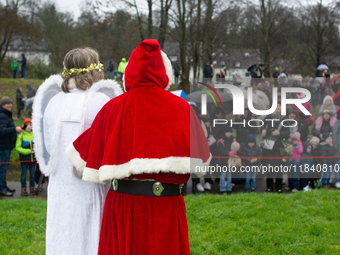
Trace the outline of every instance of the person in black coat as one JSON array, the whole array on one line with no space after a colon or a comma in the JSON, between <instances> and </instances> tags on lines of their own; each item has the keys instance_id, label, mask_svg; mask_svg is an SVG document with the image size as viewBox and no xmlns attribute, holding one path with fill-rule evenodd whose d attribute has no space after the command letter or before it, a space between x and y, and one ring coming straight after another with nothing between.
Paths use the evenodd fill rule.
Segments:
<instances>
[{"instance_id":1,"label":"person in black coat","mask_svg":"<svg viewBox=\"0 0 340 255\"><path fill-rule=\"evenodd\" d=\"M268 139L275 140L274 146L271 150L263 149L262 154L263 157L281 157L280 147L281 148L283 147L282 143L283 139L289 139L290 135L290 131L288 127L284 127L281 123L284 119L281 115L281 102L278 102L277 107L274 113L269 115L265 117L264 121L264 125L262 128L262 133L263 139ZM267 172L267 177L266 181L267 187L267 192L273 192L273 178L277 179L276 180L275 184L277 193L282 193L282 178L283 172ZM282 159L262 159L263 166L273 166L273 167L282 165ZM281 121L273 121L273 125L271 119L278 119Z\"/></svg>"},{"instance_id":2,"label":"person in black coat","mask_svg":"<svg viewBox=\"0 0 340 255\"><path fill-rule=\"evenodd\" d=\"M303 142L307 141L309 130L308 124L306 120L306 116L301 112L300 114L296 109L297 108L292 108L288 110L287 118L290 119L294 120L298 123L297 124L296 126L291 126L296 122L292 121L291 120L290 134L292 134L296 132L299 132L301 135L300 140Z\"/></svg>"},{"instance_id":3,"label":"person in black coat","mask_svg":"<svg viewBox=\"0 0 340 255\"><path fill-rule=\"evenodd\" d=\"M112 60L110 60L107 68L108 79L112 79L111 74L112 76L112 72L114 71L114 64L113 66Z\"/></svg>"},{"instance_id":4,"label":"person in black coat","mask_svg":"<svg viewBox=\"0 0 340 255\"><path fill-rule=\"evenodd\" d=\"M22 132L22 129L19 127L15 127L12 117L12 111L11 113L12 105L12 100L8 97L3 97L0 101L0 106L1 104L0 111L0 163L9 162L11 151L15 146L17 137L16 133ZM6 181L6 173L8 168L8 164L0 164L0 195L7 196L12 196L15 191L8 188Z\"/></svg>"},{"instance_id":5,"label":"person in black coat","mask_svg":"<svg viewBox=\"0 0 340 255\"><path fill-rule=\"evenodd\" d=\"M251 127L248 125L248 121L251 120L252 116L252 114L249 109L250 108L245 108L243 117L242 115L236 115L235 120L234 122L241 123L243 123L245 120L245 126L244 126L241 124L234 124L233 122L233 128L236 129L236 139L239 144L240 142L241 148L241 152L246 142L247 136L250 134L255 134L257 130L257 127Z\"/></svg>"},{"instance_id":6,"label":"person in black coat","mask_svg":"<svg viewBox=\"0 0 340 255\"><path fill-rule=\"evenodd\" d=\"M27 60L24 54L21 54L22 58L20 61L18 61L21 65L21 78L24 79L25 77L25 72Z\"/></svg>"},{"instance_id":7,"label":"person in black coat","mask_svg":"<svg viewBox=\"0 0 340 255\"><path fill-rule=\"evenodd\" d=\"M321 142L325 141L324 137L323 136L324 133L331 133L332 135L332 129L333 129L330 122L331 120L331 115L328 113L323 113L323 118L321 128L322 129L318 130L315 128L316 124L313 128L312 131L313 136L320 138Z\"/></svg>"},{"instance_id":8,"label":"person in black coat","mask_svg":"<svg viewBox=\"0 0 340 255\"><path fill-rule=\"evenodd\" d=\"M173 83L178 84L178 80L180 73L181 68L179 62L180 61L176 61L176 63L174 65L174 70L175 82Z\"/></svg>"},{"instance_id":9,"label":"person in black coat","mask_svg":"<svg viewBox=\"0 0 340 255\"><path fill-rule=\"evenodd\" d=\"M203 70L204 78L208 81L210 82L212 77L212 68L209 61L208 63L207 61L207 63L204 68Z\"/></svg>"},{"instance_id":10,"label":"person in black coat","mask_svg":"<svg viewBox=\"0 0 340 255\"><path fill-rule=\"evenodd\" d=\"M20 114L21 110L25 109L24 108L23 96L21 88L17 88L16 98L17 112L17 118L20 118Z\"/></svg>"}]
</instances>

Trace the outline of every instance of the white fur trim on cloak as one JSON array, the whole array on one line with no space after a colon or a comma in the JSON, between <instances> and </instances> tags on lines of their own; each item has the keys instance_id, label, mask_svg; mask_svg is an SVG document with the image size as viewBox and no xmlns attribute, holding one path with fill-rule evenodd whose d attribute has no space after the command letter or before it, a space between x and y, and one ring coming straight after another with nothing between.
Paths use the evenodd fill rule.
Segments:
<instances>
[{"instance_id":1,"label":"white fur trim on cloak","mask_svg":"<svg viewBox=\"0 0 340 255\"><path fill-rule=\"evenodd\" d=\"M65 152L67 157L72 163L73 165L78 171L83 172L86 166L86 162L80 157L80 155L76 149L74 148L73 143L70 143L67 148Z\"/></svg>"},{"instance_id":2,"label":"white fur trim on cloak","mask_svg":"<svg viewBox=\"0 0 340 255\"><path fill-rule=\"evenodd\" d=\"M200 159L195 159L187 157L169 157L161 159L143 158L135 158L126 163L119 165L102 165L99 170L83 166L87 164L80 156L72 144L70 144L65 152L67 156L72 163L78 170L83 172L83 181L106 183L107 180L116 179L123 179L132 175L143 174L157 174L161 172L167 173L186 174L194 173L198 176L202 176L207 173L204 171L197 171L196 165L202 167L209 166L212 156L205 162Z\"/></svg>"},{"instance_id":3,"label":"white fur trim on cloak","mask_svg":"<svg viewBox=\"0 0 340 255\"><path fill-rule=\"evenodd\" d=\"M205 175L207 172L206 170L209 165L212 158L212 154L210 152L210 156L209 159L205 162L204 163L202 159L192 158L191 159L190 166L190 170L191 174L195 174L197 177L201 177Z\"/></svg>"}]
</instances>

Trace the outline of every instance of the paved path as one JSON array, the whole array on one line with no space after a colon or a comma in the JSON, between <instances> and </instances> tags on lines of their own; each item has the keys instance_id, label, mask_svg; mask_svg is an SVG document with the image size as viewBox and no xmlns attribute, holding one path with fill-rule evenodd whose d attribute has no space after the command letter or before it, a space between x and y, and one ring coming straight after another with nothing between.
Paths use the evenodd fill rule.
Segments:
<instances>
[{"instance_id":1,"label":"paved path","mask_svg":"<svg viewBox=\"0 0 340 255\"><path fill-rule=\"evenodd\" d=\"M16 189L16 190L13 196L9 197L4 196L0 196L0 199L15 199L24 198L31 199L36 197L33 195L25 196L21 196L21 183L19 182L8 181L10 182L7 182L8 187L12 189ZM262 193L265 192L266 188L266 183L265 178L257 178L256 183L256 187L255 191L258 193ZM236 183L236 184L233 188L233 193L237 193L245 191L244 190L244 182L240 183ZM42 192L39 192L39 197L46 199L47 199L47 192L48 182L44 182L43 188ZM219 186L216 182L212 186L212 190L203 192L201 193L206 193L219 194ZM190 194L192 193L192 183L191 179L190 179L187 184L187 193ZM203 183L203 178L201 178L201 183ZM287 179L286 181L284 177L284 182L285 180L287 184ZM29 185L27 182L27 187L29 187Z\"/></svg>"},{"instance_id":2,"label":"paved path","mask_svg":"<svg viewBox=\"0 0 340 255\"><path fill-rule=\"evenodd\" d=\"M35 195L33 195L29 194L28 196L21 196L21 183L19 182L7 181L7 186L11 189L15 189L14 195L9 197L5 196L0 196L0 199L14 199L25 198L30 199L35 198ZM39 192L39 197L46 199L47 199L47 188L48 184L46 183L44 183L42 192ZM27 182L27 187L29 187L29 182L28 184ZM27 190L28 194L29 193L29 188Z\"/></svg>"}]
</instances>

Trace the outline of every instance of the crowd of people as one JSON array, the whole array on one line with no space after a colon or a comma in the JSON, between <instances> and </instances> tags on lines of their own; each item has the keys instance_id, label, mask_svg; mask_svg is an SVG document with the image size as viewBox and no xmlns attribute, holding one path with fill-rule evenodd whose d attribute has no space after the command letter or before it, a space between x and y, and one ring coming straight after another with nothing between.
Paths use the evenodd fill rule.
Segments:
<instances>
[{"instance_id":1,"label":"crowd of people","mask_svg":"<svg viewBox=\"0 0 340 255\"><path fill-rule=\"evenodd\" d=\"M301 190L309 191L319 184L325 189L333 189L329 182L334 172L334 186L340 189L340 113L334 103L331 96L325 96L319 110L319 116L314 120L313 116L307 116L293 105L287 110L287 116L281 116L281 103L279 102L274 113L267 116L263 119L264 125L260 127L249 126L248 121L253 119L252 113L246 107L243 116L237 115L233 121L241 124L245 119L245 126L224 124L222 125L214 124L213 119L225 119L226 115L222 107L216 107L212 113L202 116L196 105L192 105L206 135L211 153L213 158L209 166L233 166L237 168L253 169L242 174L238 171L222 171L215 176L215 183L219 185L220 193L232 194L232 178L245 178L245 192L254 192L256 187L256 176L262 166L283 166L290 167L288 173L288 183L283 186L283 171L266 173L266 191L282 193L284 189L295 193ZM213 184L212 175L208 173L201 185L199 178L192 178L192 192L195 193L210 190ZM281 125L283 120L287 120L290 127ZM310 102L304 104L305 108L310 111ZM281 121L270 122L270 119L276 119ZM271 142L273 146L268 146ZM232 133L236 134L235 138Z\"/></svg>"}]
</instances>

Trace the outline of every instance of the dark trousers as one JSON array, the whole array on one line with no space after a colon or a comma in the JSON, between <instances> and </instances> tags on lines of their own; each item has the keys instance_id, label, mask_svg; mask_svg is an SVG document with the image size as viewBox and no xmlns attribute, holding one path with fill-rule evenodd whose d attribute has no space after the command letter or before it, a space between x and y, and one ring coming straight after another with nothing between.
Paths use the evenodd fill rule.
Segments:
<instances>
[{"instance_id":1,"label":"dark trousers","mask_svg":"<svg viewBox=\"0 0 340 255\"><path fill-rule=\"evenodd\" d=\"M0 164L0 192L4 192L7 190L6 175L7 170L9 165L8 164ZM0 161L1 163L6 162L9 162L11 151L12 150L4 150L0 151Z\"/></svg>"},{"instance_id":2,"label":"dark trousers","mask_svg":"<svg viewBox=\"0 0 340 255\"><path fill-rule=\"evenodd\" d=\"M16 78L16 74L17 70L13 70L12 78Z\"/></svg>"},{"instance_id":3,"label":"dark trousers","mask_svg":"<svg viewBox=\"0 0 340 255\"><path fill-rule=\"evenodd\" d=\"M267 183L267 189L271 189L269 190L272 191L274 190L274 179L276 180L275 183L276 191L282 190L282 181L283 173L281 172L267 172L266 185ZM276 166L280 166L282 163L283 162L279 159L263 159L262 162L262 164L267 166L270 165L274 167ZM271 157L280 156L280 153L276 151L272 154L267 155L269 154L263 153L264 158L265 157Z\"/></svg>"},{"instance_id":4,"label":"dark trousers","mask_svg":"<svg viewBox=\"0 0 340 255\"><path fill-rule=\"evenodd\" d=\"M25 78L25 66L23 67L22 65L21 70L21 78Z\"/></svg>"},{"instance_id":5,"label":"dark trousers","mask_svg":"<svg viewBox=\"0 0 340 255\"><path fill-rule=\"evenodd\" d=\"M175 84L178 84L178 81L179 75L175 75Z\"/></svg>"},{"instance_id":6,"label":"dark trousers","mask_svg":"<svg viewBox=\"0 0 340 255\"><path fill-rule=\"evenodd\" d=\"M21 184L22 188L26 188L26 182L27 170L29 170L30 174L30 187L34 187L35 185L35 170L36 162L28 162L24 163L21 163L22 170L21 175Z\"/></svg>"},{"instance_id":7,"label":"dark trousers","mask_svg":"<svg viewBox=\"0 0 340 255\"><path fill-rule=\"evenodd\" d=\"M17 117L20 118L21 116L21 111L22 109L17 108Z\"/></svg>"},{"instance_id":8,"label":"dark trousers","mask_svg":"<svg viewBox=\"0 0 340 255\"><path fill-rule=\"evenodd\" d=\"M267 177L266 181L267 187L267 189L271 189L269 190L273 191L274 183L274 178L275 178L276 181L275 182L276 191L281 190L282 190L282 173L277 173L275 177L273 178L274 177L270 178Z\"/></svg>"}]
</instances>

